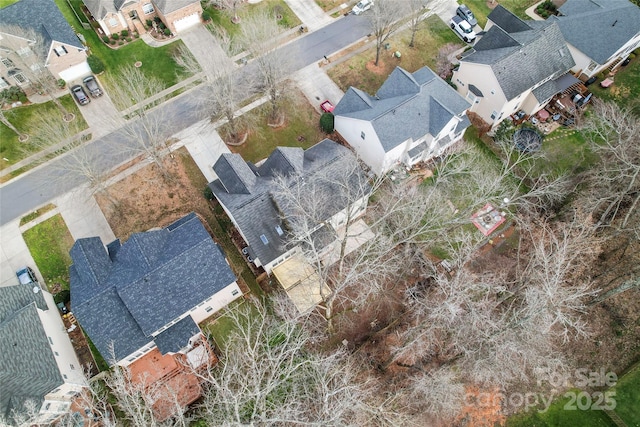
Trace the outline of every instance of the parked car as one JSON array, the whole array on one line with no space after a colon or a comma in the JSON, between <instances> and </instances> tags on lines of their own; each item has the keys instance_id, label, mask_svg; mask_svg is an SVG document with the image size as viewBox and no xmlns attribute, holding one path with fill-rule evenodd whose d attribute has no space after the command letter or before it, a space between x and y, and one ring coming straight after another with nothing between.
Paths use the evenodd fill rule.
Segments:
<instances>
[{"instance_id":1,"label":"parked car","mask_svg":"<svg viewBox=\"0 0 640 427\"><path fill-rule=\"evenodd\" d=\"M621 66L625 66L629 64L631 62L631 58L629 57L628 57L623 61L621 62Z\"/></svg>"},{"instance_id":2,"label":"parked car","mask_svg":"<svg viewBox=\"0 0 640 427\"><path fill-rule=\"evenodd\" d=\"M37 278L33 270L30 267L26 266L16 271L16 275L19 281L19 283L24 285L37 284Z\"/></svg>"},{"instance_id":3,"label":"parked car","mask_svg":"<svg viewBox=\"0 0 640 427\"><path fill-rule=\"evenodd\" d=\"M76 86L71 87L71 91L73 94L76 100L80 105L84 105L89 104L90 100L83 88L79 85L74 85Z\"/></svg>"},{"instance_id":4,"label":"parked car","mask_svg":"<svg viewBox=\"0 0 640 427\"><path fill-rule=\"evenodd\" d=\"M597 76L593 76L584 82L585 86L588 86L596 82L597 78Z\"/></svg>"},{"instance_id":5,"label":"parked car","mask_svg":"<svg viewBox=\"0 0 640 427\"><path fill-rule=\"evenodd\" d=\"M84 77L83 82L84 84L88 90L91 96L96 97L102 96L103 92L99 85L98 84L94 76L89 76L85 78Z\"/></svg>"},{"instance_id":6,"label":"parked car","mask_svg":"<svg viewBox=\"0 0 640 427\"><path fill-rule=\"evenodd\" d=\"M368 10L372 7L374 3L373 0L361 0L353 7L352 12L353 14L358 15Z\"/></svg>"},{"instance_id":7,"label":"parked car","mask_svg":"<svg viewBox=\"0 0 640 427\"><path fill-rule=\"evenodd\" d=\"M472 43L476 39L476 35L473 30L470 24L465 20L456 15L457 16L453 16L450 22L450 26L464 41L468 43Z\"/></svg>"},{"instance_id":8,"label":"parked car","mask_svg":"<svg viewBox=\"0 0 640 427\"><path fill-rule=\"evenodd\" d=\"M472 28L476 26L477 24L477 20L474 15L473 13L466 5L462 4L456 10L456 15L465 20L470 24Z\"/></svg>"}]
</instances>

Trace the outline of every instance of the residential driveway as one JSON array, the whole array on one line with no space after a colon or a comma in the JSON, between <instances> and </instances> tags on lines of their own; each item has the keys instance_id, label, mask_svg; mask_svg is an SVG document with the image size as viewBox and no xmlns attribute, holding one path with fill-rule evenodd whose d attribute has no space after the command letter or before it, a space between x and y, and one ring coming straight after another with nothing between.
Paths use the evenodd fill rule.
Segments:
<instances>
[{"instance_id":1,"label":"residential driveway","mask_svg":"<svg viewBox=\"0 0 640 427\"><path fill-rule=\"evenodd\" d=\"M103 89L104 93L101 97L95 98L91 98L91 102L86 105L78 107L88 125L91 130L92 138L95 139L113 132L124 124L124 119L111 100L102 83L99 84Z\"/></svg>"},{"instance_id":2,"label":"residential driveway","mask_svg":"<svg viewBox=\"0 0 640 427\"><path fill-rule=\"evenodd\" d=\"M172 136L179 139L181 144L185 146L203 174L209 183L218 178L212 167L222 153L230 153L230 151L217 132L214 124L210 123L209 118L193 125Z\"/></svg>"},{"instance_id":3,"label":"residential driveway","mask_svg":"<svg viewBox=\"0 0 640 427\"><path fill-rule=\"evenodd\" d=\"M456 10L459 5L456 0L435 0L439 3L432 9L440 18L444 22L448 25L452 17L456 14Z\"/></svg>"},{"instance_id":4,"label":"residential driveway","mask_svg":"<svg viewBox=\"0 0 640 427\"><path fill-rule=\"evenodd\" d=\"M19 284L15 274L18 269L24 266L29 266L36 270L35 263L22 237L19 225L19 218L6 223L0 229L0 286L11 286ZM41 278L37 272L39 278Z\"/></svg>"},{"instance_id":5,"label":"residential driveway","mask_svg":"<svg viewBox=\"0 0 640 427\"><path fill-rule=\"evenodd\" d=\"M88 189L88 185L81 185L52 202L56 205L72 236L76 240L82 238L99 236L105 245L115 240L115 236L101 210L92 194Z\"/></svg>"},{"instance_id":6,"label":"residential driveway","mask_svg":"<svg viewBox=\"0 0 640 427\"><path fill-rule=\"evenodd\" d=\"M202 25L197 25L180 34L181 39L195 58L206 75L211 75L214 68L222 65L217 62L222 56L221 52L211 53L215 50L221 51L220 47L211 33Z\"/></svg>"},{"instance_id":7,"label":"residential driveway","mask_svg":"<svg viewBox=\"0 0 640 427\"><path fill-rule=\"evenodd\" d=\"M329 100L335 105L338 103L344 94L340 88L335 83L316 62L300 70L293 74L292 78L308 100L320 112L320 104L325 100Z\"/></svg>"},{"instance_id":8,"label":"residential driveway","mask_svg":"<svg viewBox=\"0 0 640 427\"><path fill-rule=\"evenodd\" d=\"M285 2L299 18L305 27L307 27L309 31L313 31L330 24L334 19L325 13L317 4L314 0L285 0Z\"/></svg>"}]
</instances>

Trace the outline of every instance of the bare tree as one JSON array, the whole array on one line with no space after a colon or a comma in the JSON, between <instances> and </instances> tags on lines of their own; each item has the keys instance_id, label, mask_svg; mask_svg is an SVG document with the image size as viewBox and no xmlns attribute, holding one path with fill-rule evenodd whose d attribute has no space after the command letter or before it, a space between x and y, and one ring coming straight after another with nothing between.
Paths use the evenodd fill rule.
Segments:
<instances>
[{"instance_id":1,"label":"bare tree","mask_svg":"<svg viewBox=\"0 0 640 427\"><path fill-rule=\"evenodd\" d=\"M284 425L307 424L323 425L368 424L357 421L368 419L371 413L366 404L369 391L366 384L356 378L356 365L344 352L319 353L309 347L312 337L302 328L294 322L285 322L271 314L259 303L247 303L226 312L224 317L234 327L225 341L220 363L202 377L209 386L201 407L201 416L210 423L220 425L256 424L261 425Z\"/></svg>"},{"instance_id":2,"label":"bare tree","mask_svg":"<svg viewBox=\"0 0 640 427\"><path fill-rule=\"evenodd\" d=\"M117 131L124 139L123 149L146 156L156 164L165 178L169 178L168 172L162 160L168 152L168 140L171 134L172 124L164 109L154 108L162 103L167 97L159 95L164 88L162 84L157 78L145 75L139 68L128 65L121 68L120 76L110 78L110 96L117 107L125 112L126 121Z\"/></svg>"},{"instance_id":3,"label":"bare tree","mask_svg":"<svg viewBox=\"0 0 640 427\"><path fill-rule=\"evenodd\" d=\"M243 143L248 131L249 123L247 117L237 114L243 102L253 91L253 85L247 73L238 73L236 66L231 59L238 51L238 47L225 31L219 31L215 37L216 42L207 58L205 63L200 64L186 48L180 49L175 61L186 70L192 73L203 71L206 76L207 81L200 94L199 100L203 116L213 120L226 119L227 133L227 143L237 145Z\"/></svg>"},{"instance_id":4,"label":"bare tree","mask_svg":"<svg viewBox=\"0 0 640 427\"><path fill-rule=\"evenodd\" d=\"M227 12L231 15L231 21L236 24L240 22L240 18L238 15L238 10L243 6L244 2L243 0L209 0L207 3L217 8Z\"/></svg>"},{"instance_id":5,"label":"bare tree","mask_svg":"<svg viewBox=\"0 0 640 427\"><path fill-rule=\"evenodd\" d=\"M0 92L0 122L3 124L18 136L20 141L22 142L26 141L29 137L26 133L23 133L16 128L9 120L4 109L4 105L9 102L8 97L8 91L4 90Z\"/></svg>"},{"instance_id":6,"label":"bare tree","mask_svg":"<svg viewBox=\"0 0 640 427\"><path fill-rule=\"evenodd\" d=\"M0 27L0 33L6 34L2 39L1 44L5 51L10 53L9 60L17 67L17 73L22 75L33 86L35 90L47 95L60 111L63 115L63 119L70 121L73 117L54 94L58 89L56 80L46 67L46 63L48 52L48 45L40 34L34 31L14 26Z\"/></svg>"},{"instance_id":7,"label":"bare tree","mask_svg":"<svg viewBox=\"0 0 640 427\"><path fill-rule=\"evenodd\" d=\"M241 30L240 43L245 51L250 52L253 61L257 66L259 77L258 87L268 95L270 105L268 119L269 124L277 125L284 121L281 106L283 100L286 95L285 84L285 79L292 69L292 64L290 56L282 56L276 51L280 27L274 17L265 13L252 15L244 21Z\"/></svg>"},{"instance_id":8,"label":"bare tree","mask_svg":"<svg viewBox=\"0 0 640 427\"><path fill-rule=\"evenodd\" d=\"M453 65L449 57L458 49L458 46L452 43L448 43L443 46L439 48L436 60L436 71L441 78L446 79L450 77L453 69Z\"/></svg>"},{"instance_id":9,"label":"bare tree","mask_svg":"<svg viewBox=\"0 0 640 427\"><path fill-rule=\"evenodd\" d=\"M370 12L366 15L369 21L370 28L376 39L376 54L375 65L377 66L379 62L380 54L383 45L392 34L400 27L401 23L399 17L404 15L403 9L407 6L405 1L399 2L391 0L377 0L371 8Z\"/></svg>"},{"instance_id":10,"label":"bare tree","mask_svg":"<svg viewBox=\"0 0 640 427\"><path fill-rule=\"evenodd\" d=\"M621 108L613 103L594 101L594 112L586 118L582 127L582 131L591 144L591 148L600 156L599 166L591 168L589 172L591 188L587 195L586 204L592 212L597 225L607 225L612 223L620 217L619 225L622 229L627 228L633 218L637 220L640 201L640 119L629 110Z\"/></svg>"},{"instance_id":11,"label":"bare tree","mask_svg":"<svg viewBox=\"0 0 640 427\"><path fill-rule=\"evenodd\" d=\"M408 25L411 32L411 37L409 45L410 47L414 47L416 33L420 30L423 25L425 19L426 19L434 13L434 9L440 6L443 2L443 0L408 0L407 4L407 8L409 12L409 20Z\"/></svg>"}]
</instances>

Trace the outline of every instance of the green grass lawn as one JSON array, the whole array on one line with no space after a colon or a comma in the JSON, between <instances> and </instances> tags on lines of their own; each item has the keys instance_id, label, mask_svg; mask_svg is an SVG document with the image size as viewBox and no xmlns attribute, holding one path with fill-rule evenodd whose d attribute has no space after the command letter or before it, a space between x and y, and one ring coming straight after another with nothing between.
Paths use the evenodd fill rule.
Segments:
<instances>
[{"instance_id":1,"label":"green grass lawn","mask_svg":"<svg viewBox=\"0 0 640 427\"><path fill-rule=\"evenodd\" d=\"M600 86L600 79L595 83L589 86L589 90L594 93L594 96L605 101L613 101L622 107L633 107L636 111L640 113L640 105L637 101L640 97L640 55L631 61L631 63L624 67L621 67L614 77L614 84L610 87L605 89Z\"/></svg>"},{"instance_id":2,"label":"green grass lawn","mask_svg":"<svg viewBox=\"0 0 640 427\"><path fill-rule=\"evenodd\" d=\"M583 137L579 132L566 129L567 128L560 128L545 137L543 141L542 146L543 160L538 162L534 170L538 172L538 175L544 174L548 174L552 176L557 176L565 174L573 175L585 170L597 162L597 156L591 150Z\"/></svg>"},{"instance_id":3,"label":"green grass lawn","mask_svg":"<svg viewBox=\"0 0 640 427\"><path fill-rule=\"evenodd\" d=\"M0 170L12 165L34 153L39 151L42 147L36 147L28 141L24 143L20 143L16 134L9 129L4 124L0 124L0 159ZM32 123L36 118L49 115L56 114L57 108L52 101L40 104L35 104L23 106L6 111L5 115L12 124L20 131L29 134L33 134ZM79 122L80 129L86 129L87 125L82 116L74 100L72 99L71 94L59 98L63 105L67 110L75 114L76 118ZM51 141L52 145L60 141Z\"/></svg>"},{"instance_id":4,"label":"green grass lawn","mask_svg":"<svg viewBox=\"0 0 640 427\"><path fill-rule=\"evenodd\" d=\"M204 8L211 16L211 22L208 26L209 30L214 32L216 27L222 27L229 35L233 36L239 33L242 23L242 18L257 13L264 11L274 16L282 16L278 23L284 29L294 28L302 23L298 18L283 0L264 0L255 4L246 4L238 9L238 15L241 19L240 24L234 24L231 20L231 16L228 12L214 8L213 6L208 6Z\"/></svg>"},{"instance_id":5,"label":"green grass lawn","mask_svg":"<svg viewBox=\"0 0 640 427\"><path fill-rule=\"evenodd\" d=\"M381 65L384 69L380 72L374 72L367 69L366 65L375 59L375 45L361 53L355 55L347 60L332 67L327 70L328 74L344 92L352 85L370 94L374 94L379 88L396 66L400 66L412 73L426 65L435 70L438 50L448 42L460 47L464 46L460 40L447 25L442 22L437 16L431 16L426 21L421 30L417 31L414 47L410 49L409 45L411 34L409 30L402 31L389 39L390 50L381 49ZM402 55L401 59L390 58L390 52L400 51Z\"/></svg>"},{"instance_id":6,"label":"green grass lawn","mask_svg":"<svg viewBox=\"0 0 640 427\"><path fill-rule=\"evenodd\" d=\"M258 124L242 146L229 146L232 151L240 154L245 161L257 162L269 156L274 149L279 146L298 147L305 149L319 142L326 137L319 129L319 114L297 90L291 97L297 97L284 105L287 119L285 126L275 129L267 125L265 116L259 108L253 110L247 114L254 117L250 118ZM219 131L224 135L224 125Z\"/></svg>"},{"instance_id":7,"label":"green grass lawn","mask_svg":"<svg viewBox=\"0 0 640 427\"><path fill-rule=\"evenodd\" d=\"M532 19L525 14L527 8L538 2L540 0L496 0L495 4L499 4L522 19L527 20ZM491 11L491 9L487 4L487 0L460 0L457 2L461 4L463 3L467 5L472 11L476 17L480 26L484 28L486 24L488 15Z\"/></svg>"},{"instance_id":8,"label":"green grass lawn","mask_svg":"<svg viewBox=\"0 0 640 427\"><path fill-rule=\"evenodd\" d=\"M640 367L636 365L636 368L619 379L614 389L616 393L615 399L616 403L615 413L629 426L640 426Z\"/></svg>"},{"instance_id":9,"label":"green grass lawn","mask_svg":"<svg viewBox=\"0 0 640 427\"><path fill-rule=\"evenodd\" d=\"M221 349L224 349L230 335L236 326L235 322L228 317L223 311L222 314L214 319L200 325L204 332L212 338L216 346ZM257 314L257 309L251 301L243 299L240 299L235 301L227 306L227 311L234 310L249 310L252 315Z\"/></svg>"},{"instance_id":10,"label":"green grass lawn","mask_svg":"<svg viewBox=\"0 0 640 427\"><path fill-rule=\"evenodd\" d=\"M75 30L83 35L91 50L91 54L95 55L101 59L105 65L106 72L117 76L121 67L125 65L132 65L138 61L142 62L141 70L147 75L155 77L162 81L165 88L174 85L185 76L182 69L175 62L173 55L183 42L179 40L164 46L155 48L148 46L143 40L138 40L116 49L112 49L104 44L93 30L84 30L66 0L55 0L62 13Z\"/></svg>"},{"instance_id":11,"label":"green grass lawn","mask_svg":"<svg viewBox=\"0 0 640 427\"><path fill-rule=\"evenodd\" d=\"M569 402L569 398L564 397L553 402L546 412L540 413L536 410L525 413L512 416L506 421L506 427L610 427L616 427L616 424L608 417L604 411L598 410L565 410L564 406Z\"/></svg>"},{"instance_id":12,"label":"green grass lawn","mask_svg":"<svg viewBox=\"0 0 640 427\"><path fill-rule=\"evenodd\" d=\"M37 225L23 233L23 237L32 256L49 289L58 284L64 289L69 289L69 267L72 263L69 253L74 241L66 226L62 216L58 214Z\"/></svg>"}]
</instances>

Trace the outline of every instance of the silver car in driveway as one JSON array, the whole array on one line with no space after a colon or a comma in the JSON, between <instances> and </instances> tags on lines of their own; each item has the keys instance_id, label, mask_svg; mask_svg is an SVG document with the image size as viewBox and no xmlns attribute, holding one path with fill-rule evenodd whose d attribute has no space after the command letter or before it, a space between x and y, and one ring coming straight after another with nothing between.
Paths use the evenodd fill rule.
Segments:
<instances>
[{"instance_id":1,"label":"silver car in driveway","mask_svg":"<svg viewBox=\"0 0 640 427\"><path fill-rule=\"evenodd\" d=\"M102 96L103 92L99 85L98 84L94 76L89 76L85 78L84 77L83 82L86 87L91 95L91 96L96 97Z\"/></svg>"}]
</instances>

